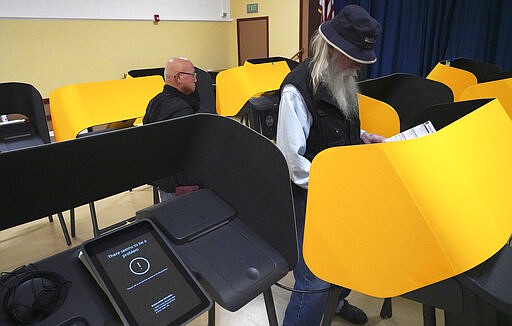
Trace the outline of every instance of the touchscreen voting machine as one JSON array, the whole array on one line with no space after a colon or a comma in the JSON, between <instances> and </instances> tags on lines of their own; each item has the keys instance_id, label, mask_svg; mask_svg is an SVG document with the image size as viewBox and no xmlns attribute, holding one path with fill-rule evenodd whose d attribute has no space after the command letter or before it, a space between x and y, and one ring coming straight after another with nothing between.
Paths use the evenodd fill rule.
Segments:
<instances>
[{"instance_id":1,"label":"touchscreen voting machine","mask_svg":"<svg viewBox=\"0 0 512 326\"><path fill-rule=\"evenodd\" d=\"M216 302L229 311L236 311L287 274L289 267L285 259L272 247L245 224L238 215L237 211L211 189L204 188L146 208L137 212L136 218L150 218L170 240L171 245L195 275L199 275L200 282Z\"/></svg>"},{"instance_id":2,"label":"touchscreen voting machine","mask_svg":"<svg viewBox=\"0 0 512 326\"><path fill-rule=\"evenodd\" d=\"M172 248L168 246L161 234L154 224L148 220L141 220L115 231L85 242L82 246L81 259L106 294L125 325L181 325L193 319L210 308L212 303L197 281L177 256Z\"/></svg>"}]
</instances>

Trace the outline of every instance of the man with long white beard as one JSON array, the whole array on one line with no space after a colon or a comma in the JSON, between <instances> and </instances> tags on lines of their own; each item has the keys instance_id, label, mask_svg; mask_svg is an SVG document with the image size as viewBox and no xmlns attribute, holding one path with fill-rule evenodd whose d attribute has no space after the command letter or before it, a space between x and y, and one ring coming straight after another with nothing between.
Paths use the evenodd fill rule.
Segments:
<instances>
[{"instance_id":1,"label":"man with long white beard","mask_svg":"<svg viewBox=\"0 0 512 326\"><path fill-rule=\"evenodd\" d=\"M381 29L380 24L367 13L365 9L355 5L348 5L333 19L323 23L311 41L312 57L303 62L287 75L281 86L281 94L276 142L286 158L291 175L297 224L299 247L299 260L294 272L295 282L294 289L285 313L284 326L294 325L315 326L321 322L328 292L323 290L328 289L330 284L316 277L307 267L302 257L302 245L309 174L311 162L316 154L329 147L367 143L382 142L385 137L361 131L360 126L357 94L358 90L355 78L358 68L376 61L374 49L376 39ZM366 324L367 315L360 309L348 303L346 296L350 293L350 289L343 289L336 310L337 315L355 324ZM339 237L343 238L342 229Z\"/></svg>"}]
</instances>

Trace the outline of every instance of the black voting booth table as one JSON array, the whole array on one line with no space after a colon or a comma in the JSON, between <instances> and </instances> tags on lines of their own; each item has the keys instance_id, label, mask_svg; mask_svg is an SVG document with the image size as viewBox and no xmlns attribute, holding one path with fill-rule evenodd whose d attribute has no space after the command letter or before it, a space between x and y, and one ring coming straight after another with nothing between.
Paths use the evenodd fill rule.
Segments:
<instances>
[{"instance_id":1,"label":"black voting booth table","mask_svg":"<svg viewBox=\"0 0 512 326\"><path fill-rule=\"evenodd\" d=\"M448 279L408 293L402 296L423 303L424 326L436 326L435 307L444 310L445 326L503 326L512 325L512 282L510 281L512 273L512 249L508 243L496 254L485 262L470 270L457 276Z\"/></svg>"},{"instance_id":2,"label":"black voting booth table","mask_svg":"<svg viewBox=\"0 0 512 326\"><path fill-rule=\"evenodd\" d=\"M270 324L277 324L270 286L295 267L297 259L297 242L289 175L285 159L275 145L263 136L228 118L207 114L190 116L122 130L1 154L0 167L4 179L0 191L0 230L22 224L53 213L66 210L128 190L176 173L193 176L202 189L176 201L176 205L161 203L138 214L158 215L165 206L175 217L177 212L201 220L199 229L177 229L177 240L172 238L176 230L155 218L180 257L203 285L212 299L228 310L235 311L263 292ZM73 248L35 263L40 270L56 271L72 283L68 296L61 307L40 324L44 325L66 325L66 321L83 318L91 325L119 324L115 312L92 277L78 259L78 248ZM32 169L33 162L37 162L41 169ZM210 224L203 213L214 220ZM6 322L3 310L0 321ZM29 190L24 186L31 180Z\"/></svg>"}]
</instances>

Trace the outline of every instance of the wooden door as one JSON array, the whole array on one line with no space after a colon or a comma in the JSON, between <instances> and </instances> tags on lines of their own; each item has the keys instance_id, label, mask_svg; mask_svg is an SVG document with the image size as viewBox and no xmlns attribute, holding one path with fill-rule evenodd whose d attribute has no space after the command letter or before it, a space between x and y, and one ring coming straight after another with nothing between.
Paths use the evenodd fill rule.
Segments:
<instances>
[{"instance_id":1,"label":"wooden door","mask_svg":"<svg viewBox=\"0 0 512 326\"><path fill-rule=\"evenodd\" d=\"M261 17L237 19L237 29L238 51L238 64L241 65L248 59L257 58L267 58L269 55L269 45L268 22L268 16L266 17Z\"/></svg>"}]
</instances>

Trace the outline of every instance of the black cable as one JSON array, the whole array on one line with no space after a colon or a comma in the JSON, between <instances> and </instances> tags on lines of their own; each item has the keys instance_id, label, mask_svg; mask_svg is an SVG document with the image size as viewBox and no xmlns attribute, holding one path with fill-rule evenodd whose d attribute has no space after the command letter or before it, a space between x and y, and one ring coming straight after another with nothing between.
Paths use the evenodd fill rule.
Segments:
<instances>
[{"instance_id":1,"label":"black cable","mask_svg":"<svg viewBox=\"0 0 512 326\"><path fill-rule=\"evenodd\" d=\"M3 283L12 282L12 277L19 277L17 276L24 274L22 273L26 273L27 270L35 270L37 269L34 264L30 264L26 265L23 265L18 267L12 271L8 272L1 272L0 275L0 288L5 284Z\"/></svg>"},{"instance_id":2,"label":"black cable","mask_svg":"<svg viewBox=\"0 0 512 326\"><path fill-rule=\"evenodd\" d=\"M333 287L331 286L327 287L327 288L315 290L303 290L291 288L289 287L276 282L275 285L285 290L287 290L291 292L301 293L305 294L309 294L320 293L328 291Z\"/></svg>"},{"instance_id":3,"label":"black cable","mask_svg":"<svg viewBox=\"0 0 512 326\"><path fill-rule=\"evenodd\" d=\"M32 324L44 319L62 305L67 296L68 291L71 286L71 281L67 281L60 275L51 271L42 271L37 269L33 264L21 266L10 272L4 272L0 274L0 298L3 297L3 309L8 317L19 324ZM33 296L33 302L27 303L16 300L16 295L20 288L27 282L30 282L30 290ZM36 289L35 280L39 280L38 283L40 289Z\"/></svg>"}]
</instances>

